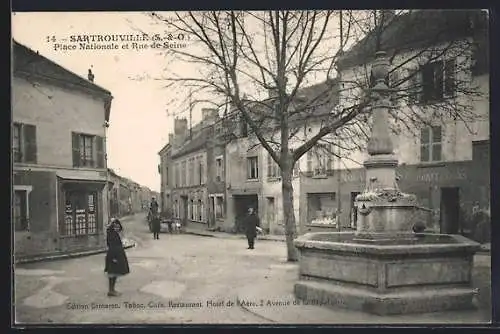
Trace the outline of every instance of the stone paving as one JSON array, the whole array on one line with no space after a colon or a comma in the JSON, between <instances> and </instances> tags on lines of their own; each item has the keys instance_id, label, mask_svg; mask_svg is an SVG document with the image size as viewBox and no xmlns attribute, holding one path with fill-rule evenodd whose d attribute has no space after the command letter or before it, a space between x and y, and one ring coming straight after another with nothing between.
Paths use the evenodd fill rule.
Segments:
<instances>
[{"instance_id":1,"label":"stone paving","mask_svg":"<svg viewBox=\"0 0 500 334\"><path fill-rule=\"evenodd\" d=\"M65 260L18 265L15 269L16 324L51 323L80 324L159 324L321 324L360 323L484 323L489 321L491 312L484 303L475 311L392 317L382 317L342 310L335 310L309 305L294 305L293 284L297 277L298 265L285 262L286 251L284 243L265 241L257 242L255 250L246 250L246 240L213 238L182 234L170 235L162 234L159 240L153 240L143 219L139 217L125 225L127 237L137 242L137 247L127 250L131 269L131 273L118 281L116 289L123 293L120 297L110 298L106 296L107 282L103 270L104 254ZM484 280L490 279L486 273L479 285L485 287Z\"/></svg>"}]
</instances>

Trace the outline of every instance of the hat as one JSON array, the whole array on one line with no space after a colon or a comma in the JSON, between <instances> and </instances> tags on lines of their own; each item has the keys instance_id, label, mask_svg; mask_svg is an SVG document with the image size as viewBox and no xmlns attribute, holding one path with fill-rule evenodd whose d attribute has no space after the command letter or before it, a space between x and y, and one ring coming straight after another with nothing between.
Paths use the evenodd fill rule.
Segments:
<instances>
[{"instance_id":1,"label":"hat","mask_svg":"<svg viewBox=\"0 0 500 334\"><path fill-rule=\"evenodd\" d=\"M117 219L119 218L113 217L112 217L106 227L109 228L115 223L117 223L121 225L121 222Z\"/></svg>"}]
</instances>

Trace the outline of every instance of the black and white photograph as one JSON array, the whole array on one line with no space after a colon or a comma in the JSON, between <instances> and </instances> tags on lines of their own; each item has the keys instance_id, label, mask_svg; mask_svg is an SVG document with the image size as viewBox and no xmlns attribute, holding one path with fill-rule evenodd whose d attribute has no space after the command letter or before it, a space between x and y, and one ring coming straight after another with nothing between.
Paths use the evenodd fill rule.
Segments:
<instances>
[{"instance_id":1,"label":"black and white photograph","mask_svg":"<svg viewBox=\"0 0 500 334\"><path fill-rule=\"evenodd\" d=\"M490 200L490 116L489 11L485 9L339 9L331 10L248 10L186 11L12 12L11 133L12 187L11 202L13 325L214 325L233 324L274 325L420 325L487 325L492 323Z\"/></svg>"}]
</instances>

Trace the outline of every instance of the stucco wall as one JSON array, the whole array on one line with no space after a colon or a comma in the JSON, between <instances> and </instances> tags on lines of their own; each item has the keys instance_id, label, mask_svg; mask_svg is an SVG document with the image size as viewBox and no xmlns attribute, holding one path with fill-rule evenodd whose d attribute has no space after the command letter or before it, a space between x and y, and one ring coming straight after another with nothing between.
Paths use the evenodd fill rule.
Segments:
<instances>
[{"instance_id":1,"label":"stucco wall","mask_svg":"<svg viewBox=\"0 0 500 334\"><path fill-rule=\"evenodd\" d=\"M43 165L73 167L71 131L105 137L105 115L104 102L83 93L50 85L43 81L37 81L29 82L22 78L14 77L12 84L12 97L13 121L36 125L37 129L37 163Z\"/></svg>"}]
</instances>

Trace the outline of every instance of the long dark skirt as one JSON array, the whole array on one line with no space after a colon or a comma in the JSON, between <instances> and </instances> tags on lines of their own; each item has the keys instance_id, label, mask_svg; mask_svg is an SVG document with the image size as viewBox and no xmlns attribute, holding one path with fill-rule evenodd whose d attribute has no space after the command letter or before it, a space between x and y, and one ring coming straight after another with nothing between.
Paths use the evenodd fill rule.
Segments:
<instances>
[{"instance_id":1,"label":"long dark skirt","mask_svg":"<svg viewBox=\"0 0 500 334\"><path fill-rule=\"evenodd\" d=\"M161 229L161 220L156 218L152 220L151 225L151 232L156 233L160 233Z\"/></svg>"},{"instance_id":2,"label":"long dark skirt","mask_svg":"<svg viewBox=\"0 0 500 334\"><path fill-rule=\"evenodd\" d=\"M104 271L111 277L121 276L130 273L129 265L127 257L123 248L116 249L109 249L106 255L105 262L105 267Z\"/></svg>"}]
</instances>

